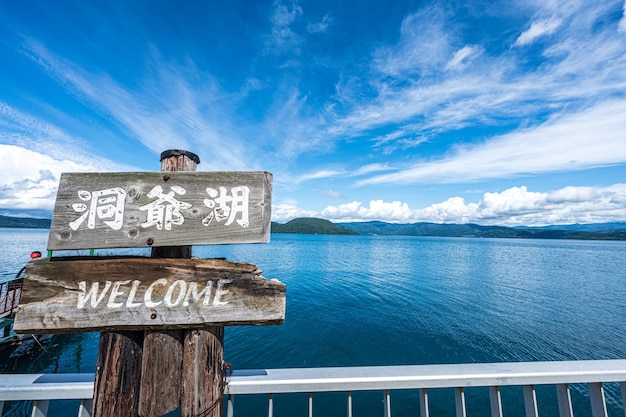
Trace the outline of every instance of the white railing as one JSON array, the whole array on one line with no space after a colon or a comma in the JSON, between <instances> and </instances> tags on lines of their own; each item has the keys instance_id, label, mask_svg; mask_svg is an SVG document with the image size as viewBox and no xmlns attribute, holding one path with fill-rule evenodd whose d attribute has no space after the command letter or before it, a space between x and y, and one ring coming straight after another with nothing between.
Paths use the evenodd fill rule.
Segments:
<instances>
[{"instance_id":1,"label":"white railing","mask_svg":"<svg viewBox=\"0 0 626 417\"><path fill-rule=\"evenodd\" d=\"M421 417L429 417L429 390L437 388L448 388L454 390L456 417L466 417L465 389L472 387L489 387L491 416L502 417L502 401L500 386L523 386L523 400L526 417L538 416L537 397L535 386L548 385L556 386L559 417L574 416L569 384L587 384L592 417L608 417L603 383L616 382L620 385L622 404L626 396L626 360L601 360L593 361L536 362L436 365L324 368L274 369L233 371L227 378L225 393L227 397L227 416L232 417L236 409L234 398L239 395L260 394L268 395L268 416L272 416L274 405L273 394L292 393L308 393L308 416L313 415L313 392L346 392L347 416L352 417L352 391L381 391L384 395L384 417L391 417L391 390L419 390ZM81 401L77 412L79 417L88 417L93 391L93 374L33 374L29 375L0 375L0 412L4 401L34 401L33 416L46 417L49 400L73 399Z\"/></svg>"}]
</instances>

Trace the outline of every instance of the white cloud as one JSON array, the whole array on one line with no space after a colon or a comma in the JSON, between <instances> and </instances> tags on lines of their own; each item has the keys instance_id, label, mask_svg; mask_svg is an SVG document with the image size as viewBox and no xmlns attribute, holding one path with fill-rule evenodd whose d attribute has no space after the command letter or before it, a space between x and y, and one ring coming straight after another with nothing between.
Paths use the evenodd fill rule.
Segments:
<instances>
[{"instance_id":1,"label":"white cloud","mask_svg":"<svg viewBox=\"0 0 626 417\"><path fill-rule=\"evenodd\" d=\"M619 22L618 29L619 32L624 33L626 34L626 2L625 0L623 7L623 15Z\"/></svg>"},{"instance_id":2,"label":"white cloud","mask_svg":"<svg viewBox=\"0 0 626 417\"><path fill-rule=\"evenodd\" d=\"M381 175L359 181L359 185L387 183L396 183L439 182L443 183L466 182L488 179L509 177L537 173L575 171L626 162L626 105L626 101L615 101L605 103L578 113L554 118L539 126L494 138L483 143L458 148L454 153L440 160L417 162L414 167L399 172Z\"/></svg>"},{"instance_id":3,"label":"white cloud","mask_svg":"<svg viewBox=\"0 0 626 417\"><path fill-rule=\"evenodd\" d=\"M37 63L79 100L96 106L96 110L112 116L114 122L132 138L139 140L143 145L157 153L167 149L202 149L198 154L202 160L212 160L211 170L228 169L249 169L255 155L254 147L250 142L244 147L230 122L232 118L223 116L232 108L231 97L227 99L207 74L198 74L194 68L184 68L162 61L159 54L154 52L152 70L141 85L130 90L107 75L91 73L75 64L57 57L36 41L26 40L23 53ZM204 153L211 158L203 158Z\"/></svg>"},{"instance_id":4,"label":"white cloud","mask_svg":"<svg viewBox=\"0 0 626 417\"><path fill-rule=\"evenodd\" d=\"M51 123L20 111L6 103L0 101L0 140L6 145L13 145L22 149L13 148L17 153L31 151L40 154L44 154L56 160L70 160L78 166L88 167L93 170L100 171L129 171L132 167L125 166L89 152L89 148L85 140L72 136L61 128Z\"/></svg>"},{"instance_id":5,"label":"white cloud","mask_svg":"<svg viewBox=\"0 0 626 417\"><path fill-rule=\"evenodd\" d=\"M272 207L272 221L282 223L286 222L295 218L304 217L314 217L318 214L316 212L302 209L294 204L273 204Z\"/></svg>"},{"instance_id":6,"label":"white cloud","mask_svg":"<svg viewBox=\"0 0 626 417\"><path fill-rule=\"evenodd\" d=\"M515 45L519 45L524 46L533 43L537 39L543 36L549 35L555 32L563 23L562 19L558 18L551 18L533 22L528 30L522 33L516 40Z\"/></svg>"},{"instance_id":7,"label":"white cloud","mask_svg":"<svg viewBox=\"0 0 626 417\"><path fill-rule=\"evenodd\" d=\"M331 190L322 190L320 193L321 195L337 199L344 198L342 193L337 191Z\"/></svg>"},{"instance_id":8,"label":"white cloud","mask_svg":"<svg viewBox=\"0 0 626 417\"><path fill-rule=\"evenodd\" d=\"M393 169L390 165L386 164L378 163L372 163L374 164L369 164L361 167L350 173L350 176L359 176L375 172L385 171L389 171Z\"/></svg>"},{"instance_id":9,"label":"white cloud","mask_svg":"<svg viewBox=\"0 0 626 417\"><path fill-rule=\"evenodd\" d=\"M426 75L439 68L445 63L450 53L451 33L446 26L446 12L437 5L433 5L408 16L403 21L400 28L400 40L398 44L390 47L381 47L374 52L373 66L383 74L402 78L408 74L417 74Z\"/></svg>"},{"instance_id":10,"label":"white cloud","mask_svg":"<svg viewBox=\"0 0 626 417\"><path fill-rule=\"evenodd\" d=\"M531 192L524 186L510 188L501 192L485 193L479 202L466 202L462 197L452 197L445 201L433 204L422 209L412 209L405 203L398 201L388 203L381 200L373 200L366 206L357 201L337 206L329 206L316 215L334 221L363 221L378 220L399 223L428 222L439 223L476 223L484 225L525 226L537 226L553 224L592 223L619 221L626 221L626 184L617 184L607 187L578 187L570 186L548 193Z\"/></svg>"},{"instance_id":11,"label":"white cloud","mask_svg":"<svg viewBox=\"0 0 626 417\"><path fill-rule=\"evenodd\" d=\"M327 15L325 15L320 22L312 22L307 25L307 29L309 33L323 33L327 31L330 25L333 21L334 20L331 16Z\"/></svg>"},{"instance_id":12,"label":"white cloud","mask_svg":"<svg viewBox=\"0 0 626 417\"><path fill-rule=\"evenodd\" d=\"M51 210L53 207L59 179L62 172L79 172L96 171L98 167L83 164L67 159L57 159L43 153L12 145L0 144L0 152L3 156L3 162L0 168L0 208L14 210Z\"/></svg>"},{"instance_id":13,"label":"white cloud","mask_svg":"<svg viewBox=\"0 0 626 417\"><path fill-rule=\"evenodd\" d=\"M446 64L445 69L448 70L462 69L472 60L478 56L483 52L482 48L474 46L467 45L462 48L456 51L448 63Z\"/></svg>"},{"instance_id":14,"label":"white cloud","mask_svg":"<svg viewBox=\"0 0 626 417\"><path fill-rule=\"evenodd\" d=\"M292 54L298 52L298 45L302 42L302 38L292 30L291 26L298 16L302 15L302 9L295 1L291 3L291 7L275 0L273 12L270 18L272 24L271 33L266 44L267 50L277 54L288 52Z\"/></svg>"},{"instance_id":15,"label":"white cloud","mask_svg":"<svg viewBox=\"0 0 626 417\"><path fill-rule=\"evenodd\" d=\"M413 217L427 222L440 223L465 223L472 222L476 217L478 210L478 205L473 203L466 204L464 199L460 197L452 197L443 202L433 204L421 210L416 210Z\"/></svg>"},{"instance_id":16,"label":"white cloud","mask_svg":"<svg viewBox=\"0 0 626 417\"><path fill-rule=\"evenodd\" d=\"M346 172L343 170L321 170L313 172L304 174L296 178L295 181L298 183L318 179L329 178L341 175L345 175Z\"/></svg>"},{"instance_id":17,"label":"white cloud","mask_svg":"<svg viewBox=\"0 0 626 417\"><path fill-rule=\"evenodd\" d=\"M548 195L546 201L551 203L560 204L569 202L574 203L578 203L595 200L600 196L601 192L593 187L573 187L569 186L553 192Z\"/></svg>"},{"instance_id":18,"label":"white cloud","mask_svg":"<svg viewBox=\"0 0 626 417\"><path fill-rule=\"evenodd\" d=\"M386 134L376 137L376 145L384 146L383 151L393 152L407 149L397 143L407 138L437 138L439 134L473 126L495 126L513 122L522 125L542 114L575 112L584 106L593 107L620 96L626 84L626 63L623 59L626 49L622 36L617 35L613 26L599 26L598 22L615 12L615 2L585 2L563 5L543 2L535 5L539 16L564 16L538 18L518 42L530 42L542 35L552 34L542 46L542 58L528 56L527 48L512 48L498 53L490 44L458 46L460 36L458 27L452 24L445 14L428 9L410 16L403 22L400 41L396 44L378 48L375 52L368 86L351 86L352 94L337 96L351 106L326 130L333 136L362 137L385 128ZM359 103L350 101L365 89L374 90L374 95ZM417 29L423 29L422 35L433 32L433 39L423 40ZM434 71L432 76L417 76L427 74L426 67ZM440 72L446 67L464 70ZM428 53L430 46L438 51L433 54ZM479 53L481 60L473 60Z\"/></svg>"},{"instance_id":19,"label":"white cloud","mask_svg":"<svg viewBox=\"0 0 626 417\"><path fill-rule=\"evenodd\" d=\"M321 217L332 220L353 221L363 219L367 219L371 220L378 219L394 219L395 222L410 222L413 214L407 203L403 203L399 201L394 201L388 204L382 200L371 200L368 207L362 206L361 202L353 202L336 206L327 206L321 213Z\"/></svg>"},{"instance_id":20,"label":"white cloud","mask_svg":"<svg viewBox=\"0 0 626 417\"><path fill-rule=\"evenodd\" d=\"M0 166L0 208L13 214L25 211L42 210L51 210L53 206L61 172L85 172L132 171L136 169L109 160L98 155L91 154L85 140L72 136L60 127L18 110L4 102L0 102L0 140L5 143L0 144L0 152L3 156L3 162Z\"/></svg>"}]
</instances>

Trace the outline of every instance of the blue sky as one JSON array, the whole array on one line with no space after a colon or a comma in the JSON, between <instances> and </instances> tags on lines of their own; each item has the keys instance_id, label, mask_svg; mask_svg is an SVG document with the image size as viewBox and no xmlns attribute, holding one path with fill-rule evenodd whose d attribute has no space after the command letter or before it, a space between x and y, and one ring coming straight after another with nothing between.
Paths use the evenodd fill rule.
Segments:
<instances>
[{"instance_id":1,"label":"blue sky","mask_svg":"<svg viewBox=\"0 0 626 417\"><path fill-rule=\"evenodd\" d=\"M265 170L274 174L273 220L281 222L306 215L337 221L382 220L392 222L430 222L529 225L626 221L626 3L619 1L342 1L165 1L25 1L0 3L0 149L4 157L0 170L0 214L50 216L60 172L158 171L160 151L182 148L200 155L199 170Z\"/></svg>"}]
</instances>

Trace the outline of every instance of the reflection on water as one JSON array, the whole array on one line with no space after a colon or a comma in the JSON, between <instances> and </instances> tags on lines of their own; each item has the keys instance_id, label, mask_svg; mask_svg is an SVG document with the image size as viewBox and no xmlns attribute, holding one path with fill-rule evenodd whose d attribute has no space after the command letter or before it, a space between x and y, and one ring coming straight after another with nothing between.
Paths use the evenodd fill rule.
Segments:
<instances>
[{"instance_id":1,"label":"reflection on water","mask_svg":"<svg viewBox=\"0 0 626 417\"><path fill-rule=\"evenodd\" d=\"M626 306L626 282L623 278L626 262L624 242L545 241L529 240L349 236L273 235L270 245L231 245L194 248L194 255L200 257L225 257L230 260L255 263L267 278L276 278L287 284L287 320L282 326L250 327L230 327L226 329L225 359L237 369L292 367L348 366L626 358L625 316ZM19 359L0 354L0 372L94 372L98 334L62 335L50 342L47 352L34 352ZM5 274L11 274L25 264L31 250L45 250L47 231L0 231L0 240L8 252L2 264ZM382 414L382 394L359 393L354 396L356 414L366 416ZM392 398L394 416L417 415L419 403L416 392L397 392ZM469 415L483 415L489 411L487 389L467 390ZM454 416L450 391L432 392L432 415ZM506 415L522 416L521 389L503 389ZM345 415L345 400L333 405L325 404L324 398L336 398L334 393L315 400L316 414L328 416ZM306 405L306 395L299 405L278 395L275 399L275 416L288 416ZM551 386L546 392L540 391L540 413L555 415L556 397ZM613 413L621 413L618 385L606 386L607 401ZM238 411L246 415L266 402L252 398L238 400ZM576 407L587 408L586 390L573 386Z\"/></svg>"}]
</instances>

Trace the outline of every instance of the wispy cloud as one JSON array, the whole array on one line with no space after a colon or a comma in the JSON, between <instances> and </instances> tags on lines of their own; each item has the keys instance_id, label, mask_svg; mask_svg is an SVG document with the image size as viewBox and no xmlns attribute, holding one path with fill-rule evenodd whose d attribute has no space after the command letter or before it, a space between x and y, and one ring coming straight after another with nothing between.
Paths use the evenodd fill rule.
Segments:
<instances>
[{"instance_id":1,"label":"wispy cloud","mask_svg":"<svg viewBox=\"0 0 626 417\"><path fill-rule=\"evenodd\" d=\"M485 139L485 144L473 149L471 153L478 155L478 149L509 152L508 143L540 140L531 138L532 133L553 135L561 122L564 130L573 125L578 117L589 120L599 131L585 130L588 137L582 138L582 132L571 131L580 146L571 150L571 160L580 161L578 166L545 155L534 162L523 154L513 169L493 167L482 177L565 170L622 162L622 147L606 126L624 129L613 109L622 107L623 92L626 85L626 46L614 26L597 27L597 21L611 15L614 4L586 4L568 11L547 9L541 12L568 16L562 19L552 18L539 19L523 38L525 43L549 33L554 34L543 47L543 58L530 67L523 49L506 47L497 53L486 45L464 46L455 50L457 28L440 12L429 9L405 19L398 44L379 48L372 63L378 72L371 75L371 85L378 89L372 100L355 105L332 126L332 133L355 137L367 135L385 128L386 134L377 136L376 145L391 153L404 148L401 141L411 137L421 139L480 125L519 124L519 128L508 135ZM370 182L385 180L411 181L423 176L453 179L455 170L464 172L463 162L470 152L451 149L434 164L418 160L415 170L409 169L396 176L377 177ZM424 28L424 33L434 33L431 43L446 56L415 57L416 51L429 51L428 46L421 50L420 35L409 31L407 27ZM593 141L605 135L607 139L601 147L606 157L599 157L595 151L583 159L578 154L593 146ZM454 69L429 78L422 69L427 68ZM552 118L542 127L541 120L551 114ZM546 145L537 143L538 149L553 150ZM487 159L497 163L499 156L493 155ZM528 129L528 122L534 119L534 129ZM518 156L515 152L508 155L509 161ZM584 113L592 113L594 118L585 118ZM565 139L551 139L564 145ZM420 48L410 48L416 41ZM453 168L458 161L462 167Z\"/></svg>"},{"instance_id":2,"label":"wispy cloud","mask_svg":"<svg viewBox=\"0 0 626 417\"><path fill-rule=\"evenodd\" d=\"M334 18L326 14L321 21L315 22L311 22L307 25L307 29L309 33L323 33L327 32L334 19Z\"/></svg>"},{"instance_id":3,"label":"wispy cloud","mask_svg":"<svg viewBox=\"0 0 626 417\"><path fill-rule=\"evenodd\" d=\"M47 156L61 163L70 162L75 170L82 171L88 170L97 171L128 170L133 168L97 155L93 155L87 140L74 136L61 128L45 120L23 112L4 102L0 102L0 136L5 145L12 145L12 151L22 154L30 152ZM8 170L3 173L3 178L16 177ZM33 160L26 157L23 166L32 164ZM6 167L0 168L4 171Z\"/></svg>"},{"instance_id":4,"label":"wispy cloud","mask_svg":"<svg viewBox=\"0 0 626 417\"><path fill-rule=\"evenodd\" d=\"M133 89L124 86L105 74L96 74L56 56L36 41L28 40L25 44L24 53L37 63L79 100L86 101L99 110L113 117L113 121L131 137L135 138L157 154L166 149L201 149L200 158L216 162L211 169L243 169L253 157L245 158L255 152L246 153L233 127L229 125L230 118L221 117L229 106L218 87L213 84L210 78L199 77L194 68L186 68L160 61L158 54L152 55L154 72L147 74L143 84Z\"/></svg>"},{"instance_id":5,"label":"wispy cloud","mask_svg":"<svg viewBox=\"0 0 626 417\"><path fill-rule=\"evenodd\" d=\"M350 176L360 176L376 172L387 171L394 170L389 164L377 163L372 163L374 164L369 164L361 167L357 169L350 173Z\"/></svg>"},{"instance_id":6,"label":"wispy cloud","mask_svg":"<svg viewBox=\"0 0 626 417\"><path fill-rule=\"evenodd\" d=\"M556 18L549 18L551 19L540 20L532 23L529 29L523 32L516 40L515 45L519 45L524 46L533 43L537 39L541 37L549 35L553 33L560 27L562 23L562 19Z\"/></svg>"},{"instance_id":7,"label":"wispy cloud","mask_svg":"<svg viewBox=\"0 0 626 417\"><path fill-rule=\"evenodd\" d=\"M272 24L271 32L266 41L266 48L268 52L278 54L289 52L290 54L299 53L299 46L304 39L292 29L292 25L296 19L303 14L302 9L296 1L293 1L289 4L285 4L279 0L275 0L273 7L273 11L270 20Z\"/></svg>"},{"instance_id":8,"label":"wispy cloud","mask_svg":"<svg viewBox=\"0 0 626 417\"><path fill-rule=\"evenodd\" d=\"M451 50L451 40L452 32L448 31L446 25L446 13L439 5L432 5L406 17L403 21L400 28L400 42L393 47L381 47L374 52L373 67L383 74L394 77L403 76L409 74L425 76L435 70L439 70L449 57Z\"/></svg>"},{"instance_id":9,"label":"wispy cloud","mask_svg":"<svg viewBox=\"0 0 626 417\"><path fill-rule=\"evenodd\" d=\"M626 162L626 135L626 100L604 103L579 113L554 118L539 126L494 138L481 144L459 147L450 155L442 159L433 161L423 161L408 169L393 173L371 177L360 181L358 185L390 183L441 182L468 182L491 178L500 178L548 172L561 172L586 169Z\"/></svg>"},{"instance_id":10,"label":"wispy cloud","mask_svg":"<svg viewBox=\"0 0 626 417\"><path fill-rule=\"evenodd\" d=\"M329 178L347 174L345 170L325 170L327 169L308 173L298 176L295 180L299 183L312 180L318 179Z\"/></svg>"},{"instance_id":11,"label":"wispy cloud","mask_svg":"<svg viewBox=\"0 0 626 417\"><path fill-rule=\"evenodd\" d=\"M456 51L452 57L448 62L445 67L446 70L450 70L461 69L468 65L471 60L483 53L483 47L466 45L462 48Z\"/></svg>"},{"instance_id":12,"label":"wispy cloud","mask_svg":"<svg viewBox=\"0 0 626 417\"><path fill-rule=\"evenodd\" d=\"M266 27L255 39L253 56L248 57L235 78L214 75L205 55L190 56L184 43L170 56L164 44L144 45L144 38L132 40L144 65L134 69L132 82L106 66L96 69L88 56L81 62L79 53L68 55L54 44L30 38L11 44L69 94L67 99L105 120L121 141L136 142L156 154L171 147L195 150L203 161L200 170L269 169L283 192L309 187L340 194L337 183L323 184L324 180L341 178L343 183L404 185L419 182L466 182L590 168L625 163L626 65L626 4L619 0L596 2L530 2L507 12L517 18L496 12L488 18L511 24L505 37L471 27L476 21L456 9L433 4L408 12L395 29L395 36L384 35L374 41L350 45L350 54L342 55L345 45L332 37L336 25L344 24L319 8L312 21L297 1L275 1L260 26ZM0 134L4 143L22 148L23 155L51 167L18 172L31 183L0 183L16 190L43 183L56 174L65 153L72 169L111 168L110 160L96 159L83 138L55 124L0 103ZM369 207L357 202L334 211L387 214L398 219L417 217L403 202L386 203L373 197ZM430 219L475 218L474 206L456 196L423 212ZM520 188L497 198L543 199ZM297 213L296 204L283 204L279 213ZM485 195L481 215L487 216L487 207L496 197ZM42 137L41 148L35 149L29 141ZM465 146L453 146L457 138L468 139Z\"/></svg>"},{"instance_id":13,"label":"wispy cloud","mask_svg":"<svg viewBox=\"0 0 626 417\"><path fill-rule=\"evenodd\" d=\"M623 15L619 22L618 27L618 31L622 33L626 33L626 2L625 0L623 7Z\"/></svg>"},{"instance_id":14,"label":"wispy cloud","mask_svg":"<svg viewBox=\"0 0 626 417\"><path fill-rule=\"evenodd\" d=\"M337 191L331 190L322 190L320 193L321 195L329 197L336 199L345 198L342 193Z\"/></svg>"}]
</instances>

